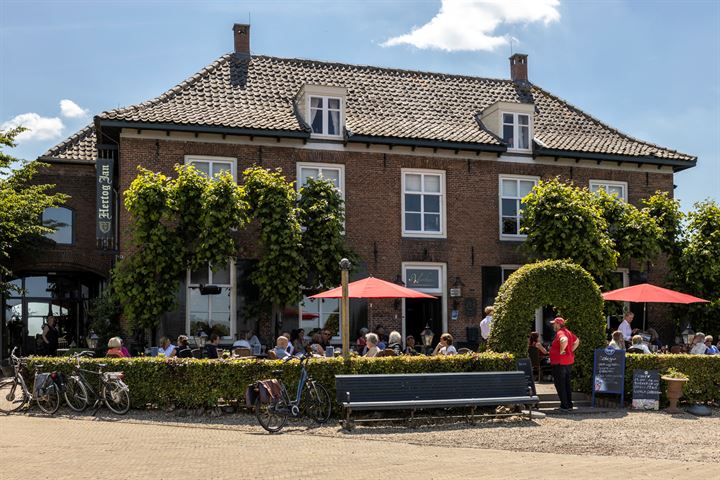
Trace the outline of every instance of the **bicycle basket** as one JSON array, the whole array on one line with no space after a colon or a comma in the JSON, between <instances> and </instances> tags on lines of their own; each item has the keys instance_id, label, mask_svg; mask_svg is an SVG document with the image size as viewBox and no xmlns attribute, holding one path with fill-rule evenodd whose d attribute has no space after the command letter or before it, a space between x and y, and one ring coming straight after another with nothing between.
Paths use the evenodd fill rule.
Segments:
<instances>
[{"instance_id":1,"label":"bicycle basket","mask_svg":"<svg viewBox=\"0 0 720 480\"><path fill-rule=\"evenodd\" d=\"M124 373L122 372L105 372L104 374L103 372L103 377L104 381L124 380Z\"/></svg>"},{"instance_id":2,"label":"bicycle basket","mask_svg":"<svg viewBox=\"0 0 720 480\"><path fill-rule=\"evenodd\" d=\"M260 401L265 404L270 403L276 403L281 400L282 396L282 387L280 383L277 379L270 379L268 380L262 380L258 382L258 386Z\"/></svg>"}]
</instances>

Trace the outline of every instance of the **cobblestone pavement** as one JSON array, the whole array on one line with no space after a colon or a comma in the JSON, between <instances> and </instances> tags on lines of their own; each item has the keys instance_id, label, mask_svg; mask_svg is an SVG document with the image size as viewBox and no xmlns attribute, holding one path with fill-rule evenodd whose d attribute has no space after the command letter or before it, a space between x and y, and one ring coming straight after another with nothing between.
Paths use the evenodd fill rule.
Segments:
<instances>
[{"instance_id":1,"label":"cobblestone pavement","mask_svg":"<svg viewBox=\"0 0 720 480\"><path fill-rule=\"evenodd\" d=\"M337 425L315 428L300 424L291 424L282 435L268 435L254 423L254 418L244 415L233 415L217 418L183 419L167 414L134 412L128 417L116 417L15 415L0 418L0 476L1 480L112 478L186 479L319 478L340 474L353 478L381 478L399 475L416 478L533 478L597 478L603 472L617 472L628 478L686 478L690 475L711 478L718 468L717 463L623 456L571 455L564 453L539 453L528 446L521 452L487 448L482 442L474 443L459 432L474 432L475 437L528 429L519 424L505 423L506 428L493 429L491 424L479 427L437 426L428 431L362 427L352 434L341 433ZM439 432L445 441L434 441ZM540 429L544 425L525 422ZM556 435L549 427L547 434Z\"/></svg>"}]
</instances>

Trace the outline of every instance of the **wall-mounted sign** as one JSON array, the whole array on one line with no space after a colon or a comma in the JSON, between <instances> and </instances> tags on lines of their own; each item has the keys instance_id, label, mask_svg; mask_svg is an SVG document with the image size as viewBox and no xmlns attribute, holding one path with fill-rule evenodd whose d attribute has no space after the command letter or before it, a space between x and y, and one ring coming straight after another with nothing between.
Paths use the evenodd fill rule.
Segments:
<instances>
[{"instance_id":1,"label":"wall-mounted sign","mask_svg":"<svg viewBox=\"0 0 720 480\"><path fill-rule=\"evenodd\" d=\"M96 160L96 237L98 244L105 248L113 248L114 240L114 208L113 189L114 159L100 158Z\"/></svg>"},{"instance_id":2,"label":"wall-mounted sign","mask_svg":"<svg viewBox=\"0 0 720 480\"><path fill-rule=\"evenodd\" d=\"M461 289L460 287L456 287L454 288L450 288L450 297L461 297L462 295Z\"/></svg>"},{"instance_id":3,"label":"wall-mounted sign","mask_svg":"<svg viewBox=\"0 0 720 480\"><path fill-rule=\"evenodd\" d=\"M459 310L455 309L454 308L451 312L451 320L454 321L458 320L459 318Z\"/></svg>"},{"instance_id":4,"label":"wall-mounted sign","mask_svg":"<svg viewBox=\"0 0 720 480\"><path fill-rule=\"evenodd\" d=\"M418 289L440 289L440 271L437 269L407 268L405 274L406 276L405 281L407 288Z\"/></svg>"}]
</instances>

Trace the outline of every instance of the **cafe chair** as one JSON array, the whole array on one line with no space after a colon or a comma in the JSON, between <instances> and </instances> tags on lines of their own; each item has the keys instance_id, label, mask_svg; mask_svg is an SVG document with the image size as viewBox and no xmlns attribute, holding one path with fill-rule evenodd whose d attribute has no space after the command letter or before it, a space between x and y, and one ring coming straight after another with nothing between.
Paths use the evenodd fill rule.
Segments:
<instances>
[{"instance_id":1,"label":"cafe chair","mask_svg":"<svg viewBox=\"0 0 720 480\"><path fill-rule=\"evenodd\" d=\"M383 350L376 355L378 357L389 357L396 356L396 352L392 349L388 348Z\"/></svg>"},{"instance_id":2,"label":"cafe chair","mask_svg":"<svg viewBox=\"0 0 720 480\"><path fill-rule=\"evenodd\" d=\"M267 353L267 359L271 360L275 360L277 359L277 355L275 351L273 350L269 350Z\"/></svg>"},{"instance_id":3,"label":"cafe chair","mask_svg":"<svg viewBox=\"0 0 720 480\"><path fill-rule=\"evenodd\" d=\"M626 353L641 354L645 352L641 349L637 347L631 347L626 350Z\"/></svg>"},{"instance_id":4,"label":"cafe chair","mask_svg":"<svg viewBox=\"0 0 720 480\"><path fill-rule=\"evenodd\" d=\"M201 349L199 348L194 348L196 349L192 349L191 354L192 352L192 357L198 359L202 358L201 351Z\"/></svg>"},{"instance_id":5,"label":"cafe chair","mask_svg":"<svg viewBox=\"0 0 720 480\"><path fill-rule=\"evenodd\" d=\"M472 353L472 351L468 348L461 348L458 350L458 354L465 354Z\"/></svg>"},{"instance_id":6,"label":"cafe chair","mask_svg":"<svg viewBox=\"0 0 720 480\"><path fill-rule=\"evenodd\" d=\"M532 365L533 375L537 372L537 382L541 381L545 373L552 371L550 365L541 365L540 358L540 353L538 349L534 346L528 348L528 352L530 360Z\"/></svg>"},{"instance_id":7,"label":"cafe chair","mask_svg":"<svg viewBox=\"0 0 720 480\"><path fill-rule=\"evenodd\" d=\"M244 347L240 347L235 349L234 348L233 354L234 356L239 357L253 357L251 349Z\"/></svg>"},{"instance_id":8,"label":"cafe chair","mask_svg":"<svg viewBox=\"0 0 720 480\"><path fill-rule=\"evenodd\" d=\"M674 354L678 354L682 353L682 346L677 345L670 347L670 353Z\"/></svg>"}]
</instances>

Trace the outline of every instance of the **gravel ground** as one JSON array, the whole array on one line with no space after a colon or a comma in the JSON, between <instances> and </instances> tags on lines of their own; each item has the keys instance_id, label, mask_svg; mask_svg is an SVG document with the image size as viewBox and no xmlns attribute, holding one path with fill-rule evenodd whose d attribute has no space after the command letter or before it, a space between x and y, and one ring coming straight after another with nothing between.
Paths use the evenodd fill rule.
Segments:
<instances>
[{"instance_id":1,"label":"gravel ground","mask_svg":"<svg viewBox=\"0 0 720 480\"><path fill-rule=\"evenodd\" d=\"M352 437L365 440L379 440L418 445L430 445L529 452L562 453L576 455L593 455L708 462L720 463L720 409L715 409L711 417L697 417L687 414L670 415L662 412L646 412L622 411L599 414L579 414L549 417L531 421L514 417L479 420L475 426L464 423L421 421L413 428L384 422L360 425L352 433L344 432L336 422L319 427L309 422L291 420L282 432L292 435L314 435L326 437ZM224 429L245 432L264 433L254 417L245 413L223 414L219 416L181 416L176 412L146 411L132 411L122 418L101 410L96 417L87 413L77 415L64 408L56 416L83 421L103 421L182 426L218 430ZM29 415L37 415L35 409Z\"/></svg>"}]
</instances>

